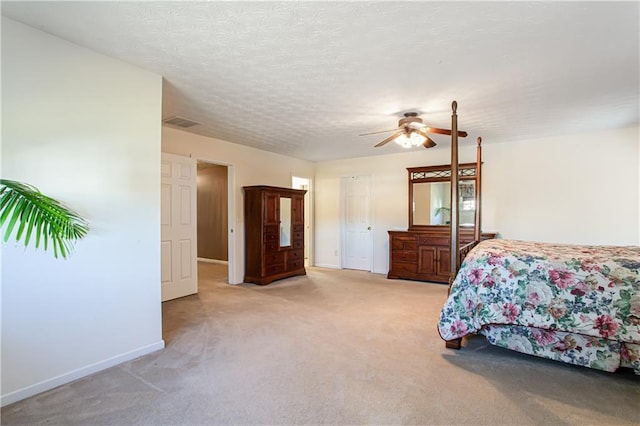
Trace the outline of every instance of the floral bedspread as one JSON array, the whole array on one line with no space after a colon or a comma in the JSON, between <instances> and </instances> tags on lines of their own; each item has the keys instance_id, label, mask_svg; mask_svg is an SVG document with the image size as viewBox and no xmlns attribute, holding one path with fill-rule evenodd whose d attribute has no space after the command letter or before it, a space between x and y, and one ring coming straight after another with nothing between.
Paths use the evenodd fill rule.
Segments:
<instances>
[{"instance_id":1,"label":"floral bedspread","mask_svg":"<svg viewBox=\"0 0 640 426\"><path fill-rule=\"evenodd\" d=\"M613 372L621 364L630 366L640 375L640 247L566 245L512 240L493 239L481 242L467 255L452 286L450 294L442 310L438 324L439 333L444 340L452 340L473 333L483 333L491 343L527 353Z\"/></svg>"}]
</instances>

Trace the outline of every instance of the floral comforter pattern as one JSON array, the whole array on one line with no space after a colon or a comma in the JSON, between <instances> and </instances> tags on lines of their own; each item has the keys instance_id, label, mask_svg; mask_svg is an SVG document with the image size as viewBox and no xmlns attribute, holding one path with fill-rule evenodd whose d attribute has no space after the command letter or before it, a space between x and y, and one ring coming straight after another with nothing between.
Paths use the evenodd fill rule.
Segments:
<instances>
[{"instance_id":1,"label":"floral comforter pattern","mask_svg":"<svg viewBox=\"0 0 640 426\"><path fill-rule=\"evenodd\" d=\"M483 333L490 343L539 356L613 372L620 364L633 367L636 374L640 374L640 247L569 245L494 239L481 242L467 255L452 286L450 295L442 310L438 324L439 333L444 340L451 340L473 333Z\"/></svg>"}]
</instances>

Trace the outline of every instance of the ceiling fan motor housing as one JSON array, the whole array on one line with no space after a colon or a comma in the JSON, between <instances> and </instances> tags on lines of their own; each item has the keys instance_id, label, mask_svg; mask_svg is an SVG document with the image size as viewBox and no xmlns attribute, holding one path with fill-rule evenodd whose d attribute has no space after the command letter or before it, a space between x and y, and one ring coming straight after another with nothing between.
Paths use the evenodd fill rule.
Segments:
<instances>
[{"instance_id":1,"label":"ceiling fan motor housing","mask_svg":"<svg viewBox=\"0 0 640 426\"><path fill-rule=\"evenodd\" d=\"M423 120L417 116L417 113L413 112L408 112L404 114L405 118L400 119L398 123L398 127L401 128L407 126L414 128L419 128L424 127Z\"/></svg>"}]
</instances>

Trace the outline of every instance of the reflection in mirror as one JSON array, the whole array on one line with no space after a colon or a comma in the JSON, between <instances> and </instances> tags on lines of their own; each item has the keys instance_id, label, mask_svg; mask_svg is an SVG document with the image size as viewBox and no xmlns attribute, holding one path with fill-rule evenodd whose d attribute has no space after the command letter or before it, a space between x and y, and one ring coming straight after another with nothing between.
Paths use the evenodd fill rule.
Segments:
<instances>
[{"instance_id":1,"label":"reflection in mirror","mask_svg":"<svg viewBox=\"0 0 640 426\"><path fill-rule=\"evenodd\" d=\"M450 182L420 182L413 184L413 201L412 203L413 225L450 225ZM460 203L460 222L461 226L473 226L475 219L475 181L470 180L460 181L459 187Z\"/></svg>"},{"instance_id":2,"label":"reflection in mirror","mask_svg":"<svg viewBox=\"0 0 640 426\"><path fill-rule=\"evenodd\" d=\"M459 183L459 198L460 220L460 226L474 226L475 222L475 181L463 181Z\"/></svg>"},{"instance_id":3,"label":"reflection in mirror","mask_svg":"<svg viewBox=\"0 0 640 426\"><path fill-rule=\"evenodd\" d=\"M291 198L284 197L280 197L280 247L286 247L291 245Z\"/></svg>"}]
</instances>

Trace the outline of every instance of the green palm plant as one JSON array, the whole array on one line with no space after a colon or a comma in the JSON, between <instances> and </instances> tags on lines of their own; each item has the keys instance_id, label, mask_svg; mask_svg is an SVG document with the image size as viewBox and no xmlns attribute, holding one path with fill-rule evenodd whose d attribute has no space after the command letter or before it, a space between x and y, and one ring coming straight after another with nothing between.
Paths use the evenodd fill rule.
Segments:
<instances>
[{"instance_id":1,"label":"green palm plant","mask_svg":"<svg viewBox=\"0 0 640 426\"><path fill-rule=\"evenodd\" d=\"M19 241L23 240L25 247L34 239L36 249L42 243L45 251L52 245L55 258L59 256L66 258L72 248L75 241L85 236L89 229L87 222L75 212L61 202L43 194L34 186L24 183L11 180L0 179L0 227L6 226L3 238L5 243L9 240L13 231L17 227L14 240Z\"/></svg>"}]
</instances>

